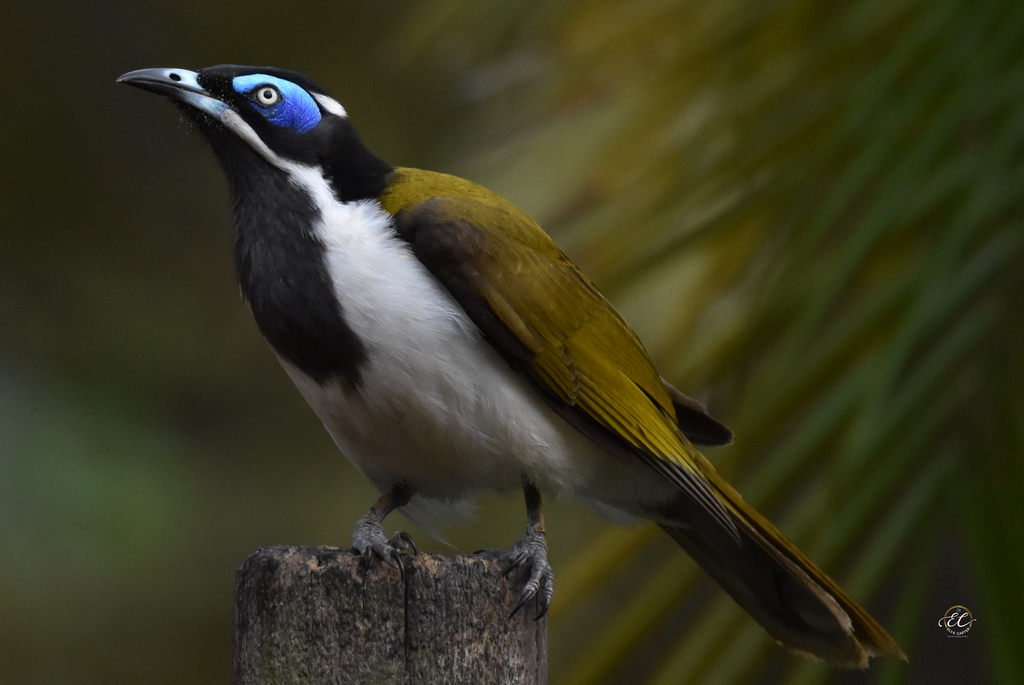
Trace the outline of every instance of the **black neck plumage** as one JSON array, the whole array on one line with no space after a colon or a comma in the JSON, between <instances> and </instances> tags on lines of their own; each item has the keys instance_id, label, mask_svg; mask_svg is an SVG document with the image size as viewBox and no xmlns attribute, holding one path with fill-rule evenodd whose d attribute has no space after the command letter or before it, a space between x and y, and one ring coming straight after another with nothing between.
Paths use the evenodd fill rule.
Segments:
<instances>
[{"instance_id":1,"label":"black neck plumage","mask_svg":"<svg viewBox=\"0 0 1024 685\"><path fill-rule=\"evenodd\" d=\"M235 232L234 237L236 271L242 292L263 335L278 354L319 383L338 377L354 388L359 385L361 367L368 357L363 343L347 323L342 308L335 295L326 260L326 249L312 229L320 219L320 211L308 193L293 183L285 172L269 164L243 142L237 141L244 148L217 155L223 162L230 184Z\"/></svg>"},{"instance_id":2,"label":"black neck plumage","mask_svg":"<svg viewBox=\"0 0 1024 685\"><path fill-rule=\"evenodd\" d=\"M337 199L342 202L346 202L379 197L386 187L388 176L393 172L393 167L374 155L361 141L348 119L336 118L324 123L324 136L329 139L329 154L317 160L330 184Z\"/></svg>"}]
</instances>

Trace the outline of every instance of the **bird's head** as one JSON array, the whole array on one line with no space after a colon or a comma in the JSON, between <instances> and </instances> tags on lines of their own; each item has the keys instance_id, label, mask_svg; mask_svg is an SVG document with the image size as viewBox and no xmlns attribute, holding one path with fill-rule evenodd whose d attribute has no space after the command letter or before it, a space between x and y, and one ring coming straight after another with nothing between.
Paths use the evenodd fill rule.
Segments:
<instances>
[{"instance_id":1,"label":"bird's head","mask_svg":"<svg viewBox=\"0 0 1024 685\"><path fill-rule=\"evenodd\" d=\"M254 165L269 164L287 173L294 173L296 168L316 168L332 183L339 200L372 196L376 185L372 180L390 171L391 167L375 157L362 146L344 108L327 90L300 73L271 67L253 67L234 65L219 65L201 69L197 72L174 68L143 69L124 74L117 81L169 98L194 122L210 143L230 177L250 173Z\"/></svg>"}]
</instances>

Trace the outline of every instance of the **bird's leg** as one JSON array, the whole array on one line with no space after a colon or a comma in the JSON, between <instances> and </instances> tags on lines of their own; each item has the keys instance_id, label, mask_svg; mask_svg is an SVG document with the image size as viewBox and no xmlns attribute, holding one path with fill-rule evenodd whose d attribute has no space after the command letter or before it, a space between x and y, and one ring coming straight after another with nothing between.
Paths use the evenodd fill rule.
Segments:
<instances>
[{"instance_id":1,"label":"bird's leg","mask_svg":"<svg viewBox=\"0 0 1024 685\"><path fill-rule=\"evenodd\" d=\"M378 499L365 516L360 519L352 532L352 547L369 561L374 555L387 562L396 564L404 575L404 566L399 552L410 547L415 555L417 550L411 536L404 532L397 532L389 541L385 536L382 522L391 511L408 503L413 495L405 484L398 484Z\"/></svg>"},{"instance_id":2,"label":"bird's leg","mask_svg":"<svg viewBox=\"0 0 1024 685\"><path fill-rule=\"evenodd\" d=\"M537 597L537 613L534 619L539 619L546 614L553 594L553 571L547 560L547 550L540 492L533 483L524 478L523 487L527 511L528 523L526 534L509 550L506 557L507 565L504 571L506 575L516 568L521 567L529 569L530 574L523 589L522 596L508 618L514 616L532 597Z\"/></svg>"}]
</instances>

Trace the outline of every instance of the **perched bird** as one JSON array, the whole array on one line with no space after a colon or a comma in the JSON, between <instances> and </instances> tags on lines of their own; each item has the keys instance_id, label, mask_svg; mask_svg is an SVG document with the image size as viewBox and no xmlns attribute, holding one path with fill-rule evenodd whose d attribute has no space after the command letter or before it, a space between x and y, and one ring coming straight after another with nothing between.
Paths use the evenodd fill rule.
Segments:
<instances>
[{"instance_id":1,"label":"perched bird","mask_svg":"<svg viewBox=\"0 0 1024 685\"><path fill-rule=\"evenodd\" d=\"M242 293L264 338L342 451L382 495L352 532L356 551L402 565L399 552L412 544L404 532L387 539L381 522L396 507L427 520L482 490L524 489L528 531L505 556L508 565L529 571L519 606L536 597L539 617L551 602L553 576L546 554L540 492L579 497L607 514L654 520L782 645L840 666L865 668L871 655L903 655L886 631L725 482L693 444L727 444L730 431L659 376L638 337L592 284L535 222L498 194L455 176L389 165L364 147L341 104L307 76L277 68L219 65L195 72L170 68L135 70L117 80L173 100L206 137L228 177L233 209L235 262Z\"/></svg>"}]
</instances>

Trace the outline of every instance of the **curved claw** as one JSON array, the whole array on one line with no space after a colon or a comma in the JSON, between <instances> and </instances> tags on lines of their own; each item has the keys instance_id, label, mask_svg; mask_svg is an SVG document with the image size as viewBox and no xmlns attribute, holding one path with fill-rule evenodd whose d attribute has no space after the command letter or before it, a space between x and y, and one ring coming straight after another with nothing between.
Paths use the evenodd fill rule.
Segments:
<instances>
[{"instance_id":1,"label":"curved claw","mask_svg":"<svg viewBox=\"0 0 1024 685\"><path fill-rule=\"evenodd\" d=\"M404 562L403 562L400 551L393 547L389 547L386 557L382 557L386 562L394 564L398 566L401 575L404 579L405 573Z\"/></svg>"},{"instance_id":2,"label":"curved claw","mask_svg":"<svg viewBox=\"0 0 1024 685\"><path fill-rule=\"evenodd\" d=\"M508 617L509 620L513 618L525 604L527 602L534 597L536 593L525 589L519 601L510 613Z\"/></svg>"},{"instance_id":3,"label":"curved claw","mask_svg":"<svg viewBox=\"0 0 1024 685\"><path fill-rule=\"evenodd\" d=\"M412 549L413 555L418 554L418 550L412 537L407 532L401 531L397 531L388 542L390 546L398 550Z\"/></svg>"},{"instance_id":4,"label":"curved claw","mask_svg":"<svg viewBox=\"0 0 1024 685\"><path fill-rule=\"evenodd\" d=\"M369 563L376 556L386 563L394 564L398 567L403 577L405 573L404 563L400 552L405 549L412 548L414 554L418 552L410 534L403 532L397 532L390 540L386 538L382 524L372 516L366 515L358 522L352 534L352 548Z\"/></svg>"},{"instance_id":5,"label":"curved claw","mask_svg":"<svg viewBox=\"0 0 1024 685\"><path fill-rule=\"evenodd\" d=\"M537 601L537 613L533 620L538 620L546 614L553 596L553 571L547 561L546 554L546 542L543 534L532 529L507 552L506 566L502 574L506 576L514 569L525 566L530 568L530 574L523 588L521 598L509 615L509 619L513 618L525 604L536 597Z\"/></svg>"}]
</instances>

